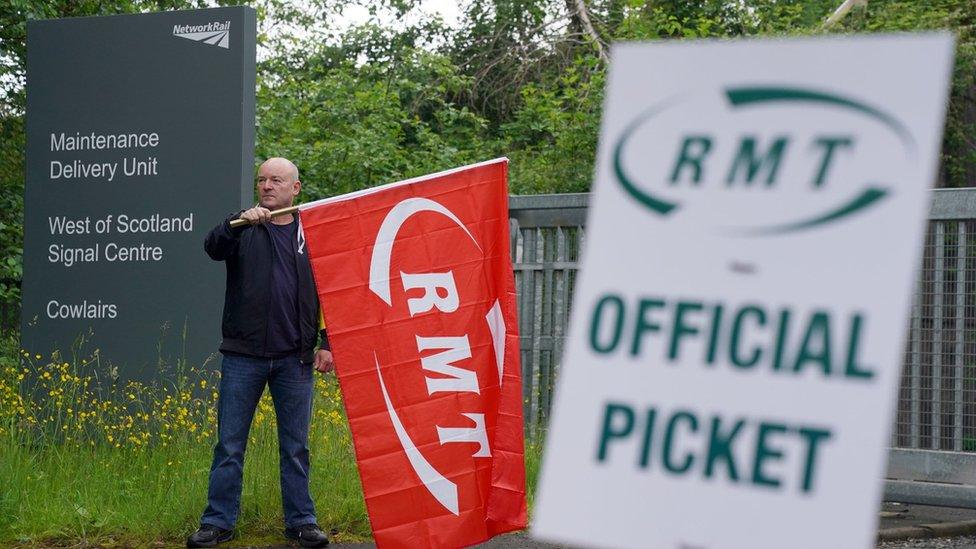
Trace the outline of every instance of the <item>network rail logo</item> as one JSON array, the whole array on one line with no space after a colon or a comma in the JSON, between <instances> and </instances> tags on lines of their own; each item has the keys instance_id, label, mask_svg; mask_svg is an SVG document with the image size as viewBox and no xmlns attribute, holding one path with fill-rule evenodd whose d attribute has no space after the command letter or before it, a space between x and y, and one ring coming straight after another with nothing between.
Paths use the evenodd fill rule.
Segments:
<instances>
[{"instance_id":1,"label":"network rail logo","mask_svg":"<svg viewBox=\"0 0 976 549\"><path fill-rule=\"evenodd\" d=\"M230 21L212 22L201 25L174 25L173 30L173 36L184 38L220 47L225 49L229 49L229 41Z\"/></svg>"}]
</instances>

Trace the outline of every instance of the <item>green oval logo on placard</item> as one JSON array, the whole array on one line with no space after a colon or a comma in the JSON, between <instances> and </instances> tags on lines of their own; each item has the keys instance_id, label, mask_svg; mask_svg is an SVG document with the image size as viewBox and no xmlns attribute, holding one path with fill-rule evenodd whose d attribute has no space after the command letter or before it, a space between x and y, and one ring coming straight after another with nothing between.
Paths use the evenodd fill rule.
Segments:
<instances>
[{"instance_id":1,"label":"green oval logo on placard","mask_svg":"<svg viewBox=\"0 0 976 549\"><path fill-rule=\"evenodd\" d=\"M768 136L759 136L745 127L730 144L722 143L713 134L689 132L681 136L668 173L663 179L674 189L679 185L693 189L704 184L719 184L729 191L741 190L746 192L771 191L780 187L780 167L790 155L806 155L805 163L809 165L806 188L813 192L825 188L835 172L834 165L841 156L855 154L857 138L850 132L823 131L809 135L804 143L796 143L797 138L784 132ZM901 143L908 158L917 156L917 145L905 125L889 114L864 102L836 94L802 88L746 86L727 88L721 93L724 106L732 115L777 116L782 111L769 112L770 107L799 107L805 109L822 109L822 116L826 118L840 114L865 117L880 125ZM612 175L627 194L645 208L660 216L669 216L681 210L685 202L668 192L652 191L625 164L625 155L636 134L649 131L649 123L688 101L666 100L643 111L626 126L612 149ZM859 191L821 209L798 218L752 225L738 223L722 227L725 232L738 236L765 236L796 232L823 226L863 212L878 204L891 194L891 187L874 179L862 180ZM728 153L724 179L720 182L704 177L705 166L713 162L714 150L724 147Z\"/></svg>"}]
</instances>

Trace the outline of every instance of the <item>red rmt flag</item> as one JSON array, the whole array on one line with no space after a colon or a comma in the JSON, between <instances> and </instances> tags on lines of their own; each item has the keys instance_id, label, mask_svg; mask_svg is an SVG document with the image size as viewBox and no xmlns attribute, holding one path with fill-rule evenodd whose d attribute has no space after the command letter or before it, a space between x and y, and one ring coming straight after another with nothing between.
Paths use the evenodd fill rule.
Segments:
<instances>
[{"instance_id":1,"label":"red rmt flag","mask_svg":"<svg viewBox=\"0 0 976 549\"><path fill-rule=\"evenodd\" d=\"M521 385L515 292L510 252L507 183L508 160L503 158L307 204L300 209L300 216L351 430L368 512L378 547L459 547L479 543L498 534L524 528L527 523Z\"/></svg>"}]
</instances>

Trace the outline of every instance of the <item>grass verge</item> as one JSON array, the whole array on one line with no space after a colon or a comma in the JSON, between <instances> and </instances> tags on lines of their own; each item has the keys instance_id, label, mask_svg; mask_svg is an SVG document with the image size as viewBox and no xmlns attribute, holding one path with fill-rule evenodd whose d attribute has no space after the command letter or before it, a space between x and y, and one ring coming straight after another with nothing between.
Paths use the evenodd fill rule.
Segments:
<instances>
[{"instance_id":1,"label":"grass verge","mask_svg":"<svg viewBox=\"0 0 976 549\"><path fill-rule=\"evenodd\" d=\"M95 545L109 547L178 546L195 527L206 503L208 475L215 435L218 374L211 369L179 368L171 383L122 383L100 368L97 354L66 357L57 352L44 356L19 349L14 338L0 339L0 545ZM369 540L370 531L349 432L337 382L332 375L316 377L313 425L310 432L312 493L321 527L339 530L338 541ZM273 406L267 392L260 402L251 431L246 460L237 545L281 543L282 524L277 443ZM526 458L530 504L541 455L539 445L528 445Z\"/></svg>"}]
</instances>

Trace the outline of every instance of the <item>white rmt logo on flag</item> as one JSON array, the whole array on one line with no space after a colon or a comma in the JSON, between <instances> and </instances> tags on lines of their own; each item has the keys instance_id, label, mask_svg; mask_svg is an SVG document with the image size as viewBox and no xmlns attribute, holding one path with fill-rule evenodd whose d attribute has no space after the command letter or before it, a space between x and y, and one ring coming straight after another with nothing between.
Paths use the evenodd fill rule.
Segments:
<instances>
[{"instance_id":1,"label":"white rmt logo on flag","mask_svg":"<svg viewBox=\"0 0 976 549\"><path fill-rule=\"evenodd\" d=\"M173 36L175 36L218 46L225 49L229 49L229 39L230 21L223 22L213 22L201 25L174 25L173 30Z\"/></svg>"}]
</instances>

